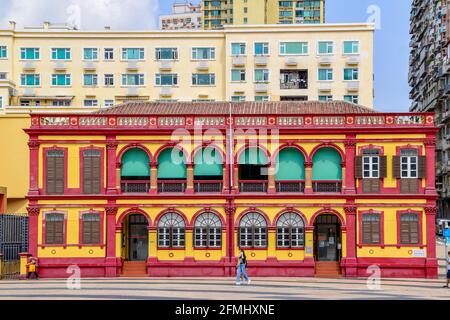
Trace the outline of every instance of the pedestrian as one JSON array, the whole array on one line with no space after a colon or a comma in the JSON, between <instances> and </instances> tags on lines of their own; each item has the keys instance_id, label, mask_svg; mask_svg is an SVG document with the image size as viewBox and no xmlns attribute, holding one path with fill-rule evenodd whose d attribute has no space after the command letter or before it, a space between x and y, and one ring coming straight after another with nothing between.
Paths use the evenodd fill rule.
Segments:
<instances>
[{"instance_id":1,"label":"pedestrian","mask_svg":"<svg viewBox=\"0 0 450 320\"><path fill-rule=\"evenodd\" d=\"M236 279L236 285L242 285L243 283L241 279L241 277L248 282L246 283L250 285L251 281L246 272L247 262L245 252L241 249L238 259L236 269L236 274L237 272Z\"/></svg>"},{"instance_id":2,"label":"pedestrian","mask_svg":"<svg viewBox=\"0 0 450 320\"><path fill-rule=\"evenodd\" d=\"M32 276L30 275L34 275L36 280L40 279L39 278L36 267L37 267L37 262L35 258L31 258L29 263L27 265L28 271L27 275L27 279L28 279Z\"/></svg>"},{"instance_id":3,"label":"pedestrian","mask_svg":"<svg viewBox=\"0 0 450 320\"><path fill-rule=\"evenodd\" d=\"M448 253L447 260L448 264L447 262L447 270L446 281L446 285L444 285L444 288L449 288L450 278L450 250Z\"/></svg>"}]
</instances>

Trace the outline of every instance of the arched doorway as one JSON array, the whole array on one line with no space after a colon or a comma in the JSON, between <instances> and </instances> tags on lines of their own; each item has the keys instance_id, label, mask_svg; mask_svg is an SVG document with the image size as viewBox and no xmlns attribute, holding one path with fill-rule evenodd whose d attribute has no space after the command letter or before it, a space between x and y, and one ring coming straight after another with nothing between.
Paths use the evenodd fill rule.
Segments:
<instances>
[{"instance_id":1,"label":"arched doorway","mask_svg":"<svg viewBox=\"0 0 450 320\"><path fill-rule=\"evenodd\" d=\"M315 219L314 224L314 253L315 261L330 261L335 262L340 261L341 257L342 242L341 233L341 227L339 219L336 215L332 214L321 214Z\"/></svg>"},{"instance_id":2,"label":"arched doorway","mask_svg":"<svg viewBox=\"0 0 450 320\"><path fill-rule=\"evenodd\" d=\"M148 231L149 226L147 218L142 214L136 213L132 213L126 217L122 223L123 231L123 241L122 245L124 250L124 254L123 255L126 261L146 261L148 257L149 253L148 242L149 244Z\"/></svg>"}]
</instances>

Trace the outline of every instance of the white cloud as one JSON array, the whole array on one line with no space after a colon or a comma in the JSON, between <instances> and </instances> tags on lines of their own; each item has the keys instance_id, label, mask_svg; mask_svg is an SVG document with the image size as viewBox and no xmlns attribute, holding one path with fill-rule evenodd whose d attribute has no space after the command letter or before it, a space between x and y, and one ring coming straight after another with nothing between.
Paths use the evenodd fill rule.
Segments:
<instances>
[{"instance_id":1,"label":"white cloud","mask_svg":"<svg viewBox=\"0 0 450 320\"><path fill-rule=\"evenodd\" d=\"M158 0L0 0L0 28L4 28L8 26L8 21L12 20L17 22L19 28L32 25L40 25L45 21L59 24L66 23L80 27L82 30L103 29L104 26L111 26L114 30L147 29L153 29L157 28Z\"/></svg>"}]
</instances>

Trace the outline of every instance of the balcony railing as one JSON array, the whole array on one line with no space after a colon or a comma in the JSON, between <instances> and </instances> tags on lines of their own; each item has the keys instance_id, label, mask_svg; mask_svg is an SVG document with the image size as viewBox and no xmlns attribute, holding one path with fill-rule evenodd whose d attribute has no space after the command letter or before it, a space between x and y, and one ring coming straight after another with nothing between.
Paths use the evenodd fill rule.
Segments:
<instances>
[{"instance_id":1,"label":"balcony railing","mask_svg":"<svg viewBox=\"0 0 450 320\"><path fill-rule=\"evenodd\" d=\"M122 180L121 183L121 192L124 193L148 193L150 189L150 180L132 180L126 181Z\"/></svg>"},{"instance_id":2,"label":"balcony railing","mask_svg":"<svg viewBox=\"0 0 450 320\"><path fill-rule=\"evenodd\" d=\"M267 192L268 182L263 180L240 180L239 183L239 191L244 193L246 192L250 193L255 192Z\"/></svg>"},{"instance_id":3,"label":"balcony railing","mask_svg":"<svg viewBox=\"0 0 450 320\"><path fill-rule=\"evenodd\" d=\"M223 185L222 181L214 180L204 180L200 181L194 181L194 192L199 193L217 193L222 192L223 186Z\"/></svg>"},{"instance_id":4,"label":"balcony railing","mask_svg":"<svg viewBox=\"0 0 450 320\"><path fill-rule=\"evenodd\" d=\"M280 85L280 89L307 89L308 87L308 83L306 82L300 82L294 81L296 82L281 82Z\"/></svg>"},{"instance_id":5,"label":"balcony railing","mask_svg":"<svg viewBox=\"0 0 450 320\"><path fill-rule=\"evenodd\" d=\"M158 183L158 193L181 193L185 192L186 188L186 181L174 180L159 180Z\"/></svg>"},{"instance_id":6,"label":"balcony railing","mask_svg":"<svg viewBox=\"0 0 450 320\"><path fill-rule=\"evenodd\" d=\"M314 192L333 193L340 193L342 190L342 181L313 181L313 190Z\"/></svg>"},{"instance_id":7,"label":"balcony railing","mask_svg":"<svg viewBox=\"0 0 450 320\"><path fill-rule=\"evenodd\" d=\"M303 193L305 188L305 184L304 181L277 181L276 184L276 192L298 193Z\"/></svg>"}]
</instances>

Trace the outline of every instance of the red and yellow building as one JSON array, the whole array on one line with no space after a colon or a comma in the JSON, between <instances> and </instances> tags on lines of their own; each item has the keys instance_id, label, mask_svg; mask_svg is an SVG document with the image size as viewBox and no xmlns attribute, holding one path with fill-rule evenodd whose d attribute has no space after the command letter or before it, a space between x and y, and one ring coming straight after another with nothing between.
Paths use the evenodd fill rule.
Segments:
<instances>
[{"instance_id":1,"label":"red and yellow building","mask_svg":"<svg viewBox=\"0 0 450 320\"><path fill-rule=\"evenodd\" d=\"M30 217L29 254L37 258L41 277L66 277L68 266L79 265L83 277L116 277L140 267L147 276L229 276L234 274L236 259L240 248L246 251L250 276L309 276L341 272L345 277L369 276L377 265L383 277L438 277L435 241L435 135L434 114L416 114L380 113L368 108L345 102L142 103L124 104L87 115L65 114L31 114L31 127L25 130L29 137L30 165L29 213Z\"/></svg>"}]
</instances>

